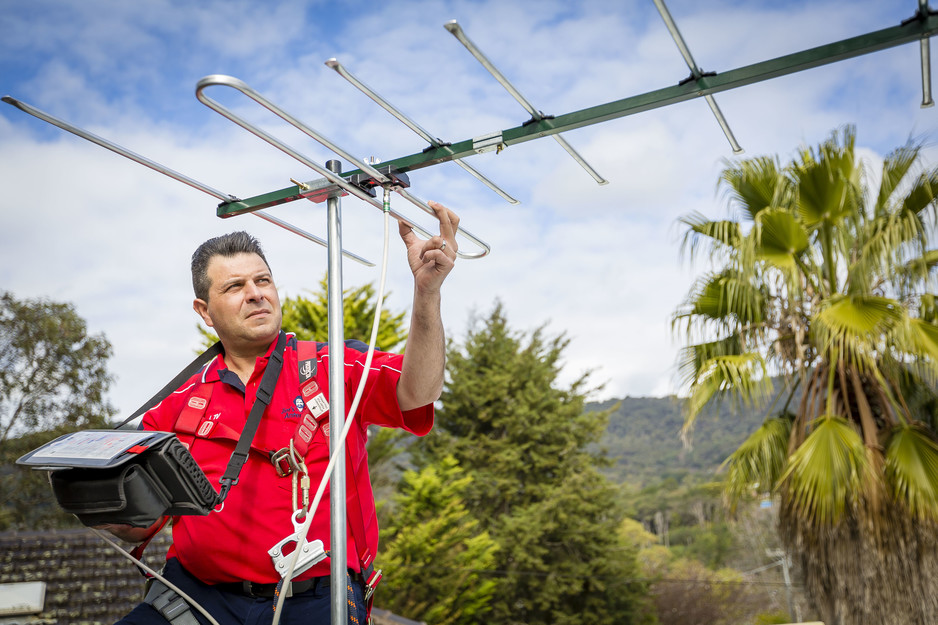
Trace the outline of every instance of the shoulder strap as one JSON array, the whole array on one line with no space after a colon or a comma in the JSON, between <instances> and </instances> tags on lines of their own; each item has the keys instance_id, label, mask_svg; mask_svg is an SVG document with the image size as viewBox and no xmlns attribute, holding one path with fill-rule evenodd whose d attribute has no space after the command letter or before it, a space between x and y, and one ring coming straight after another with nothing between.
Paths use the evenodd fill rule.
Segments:
<instances>
[{"instance_id":1,"label":"shoulder strap","mask_svg":"<svg viewBox=\"0 0 938 625\"><path fill-rule=\"evenodd\" d=\"M141 406L131 415L114 428L119 429L128 423L158 404L175 391L187 380L215 357L224 351L219 340L189 364L158 392Z\"/></svg>"},{"instance_id":2,"label":"shoulder strap","mask_svg":"<svg viewBox=\"0 0 938 625\"><path fill-rule=\"evenodd\" d=\"M355 542L363 577L373 590L381 576L380 571L375 574L373 563L374 557L367 542L366 523L358 491L360 472L352 459L348 445L346 443L346 454L347 478L348 498L352 505L347 506L347 521ZM306 401L307 396L319 390L314 379L316 370L318 343L309 341L298 341L297 351L300 376L301 393ZM294 436L294 445L304 456L309 442L305 432L309 427L309 402Z\"/></svg>"},{"instance_id":3,"label":"shoulder strap","mask_svg":"<svg viewBox=\"0 0 938 625\"><path fill-rule=\"evenodd\" d=\"M230 459L224 474L220 480L221 488L216 505L222 503L231 487L237 483L240 471L248 457L251 443L259 425L262 416L273 395L279 375L282 369L284 349L286 344L286 335L282 330L278 337L277 343L272 352L257 390L255 400L235 449Z\"/></svg>"}]
</instances>

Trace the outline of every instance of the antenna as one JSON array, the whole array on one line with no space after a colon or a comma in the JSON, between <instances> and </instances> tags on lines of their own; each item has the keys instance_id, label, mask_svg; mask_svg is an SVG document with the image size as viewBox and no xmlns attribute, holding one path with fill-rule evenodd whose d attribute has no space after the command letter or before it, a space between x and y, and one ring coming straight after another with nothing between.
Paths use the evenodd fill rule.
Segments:
<instances>
[{"instance_id":1,"label":"antenna","mask_svg":"<svg viewBox=\"0 0 938 625\"><path fill-rule=\"evenodd\" d=\"M448 148L451 144L436 138L414 121L401 112L371 88L353 75L337 59L331 58L324 63L357 88L426 141L434 148ZM453 159L454 162L513 205L521 203L501 189L482 174L460 159Z\"/></svg>"},{"instance_id":2,"label":"antenna","mask_svg":"<svg viewBox=\"0 0 938 625\"><path fill-rule=\"evenodd\" d=\"M434 213L423 201L409 193L407 172L452 160L510 202L518 202L460 159L551 135L600 185L608 183L560 135L564 132L704 96L735 153L742 152L712 95L717 92L728 90L915 41L920 41L924 106L932 106L929 39L938 31L938 19L925 0L920 0L917 14L899 25L720 73L701 72L662 0L654 0L657 8L691 71L691 76L677 85L556 116L545 115L528 102L469 39L455 20L444 25L533 117L520 126L448 144L431 135L350 74L333 58L326 63L430 144L423 152L388 161L379 169L356 158L296 118L288 114L237 78L221 75L210 75L197 82L196 96L204 104L320 174L323 178L245 199L226 194L8 96L1 98L10 105L221 200L216 213L223 218L249 212L325 247L329 250L329 334L331 346L330 383L341 379L341 373L332 373L332 364L342 367L344 347L341 337L342 311L341 254L367 265L372 263L341 250L340 197L350 194L382 210L384 205L375 199L376 186L388 187L427 213ZM339 161L328 161L324 167L241 118L203 93L209 86L226 86L235 89L360 168L343 174ZM328 203L328 241L323 240L267 214L262 209L301 199ZM346 559L344 544L333 543L333 623L347 620L342 590ZM463 258L481 258L490 252L489 246L462 228L457 231L476 245L480 251L458 254ZM333 505L333 525L344 538L344 506ZM390 213L419 233L429 238L430 233L398 212ZM345 414L331 402L343 393L332 391L329 406L332 414Z\"/></svg>"},{"instance_id":3,"label":"antenna","mask_svg":"<svg viewBox=\"0 0 938 625\"><path fill-rule=\"evenodd\" d=\"M534 107L508 80L466 35L456 20L452 20L444 24L444 28L456 37L483 66L532 116L528 123L540 122L553 117L545 115ZM551 135L600 185L608 184L608 180L599 175L560 134L560 133Z\"/></svg>"},{"instance_id":4,"label":"antenna","mask_svg":"<svg viewBox=\"0 0 938 625\"><path fill-rule=\"evenodd\" d=\"M82 129L26 103L5 95L1 100L31 115L156 171L214 197L224 202L239 201L237 197L223 192L196 180L90 132ZM254 211L256 216L285 229L323 247L328 247L327 241L263 211ZM355 254L343 250L342 254L348 258L366 266L375 267L373 263Z\"/></svg>"},{"instance_id":5,"label":"antenna","mask_svg":"<svg viewBox=\"0 0 938 625\"><path fill-rule=\"evenodd\" d=\"M663 0L654 0L655 5L664 21L681 54L691 71L691 76L682 82L695 81L699 82L705 75L697 65L679 30ZM734 154L740 154L744 151L737 141L713 96L705 93L704 98L711 109L733 150Z\"/></svg>"},{"instance_id":6,"label":"antenna","mask_svg":"<svg viewBox=\"0 0 938 625\"><path fill-rule=\"evenodd\" d=\"M210 75L199 80L196 87L196 95L199 101L253 134L319 173L335 186L383 211L383 205L368 189L389 184L393 190L432 216L434 211L424 202L406 191L409 181L406 175L396 175L393 169L388 167L381 171L362 161L295 117L283 110L239 79L224 75ZM327 169L236 114L216 101L208 97L204 92L208 86L226 86L235 89L334 152L357 166L367 175L355 179L356 184ZM457 255L462 258L481 258L490 252L489 245L459 226L457 231L480 248L479 252L469 253L458 251ZM391 209L391 215L411 226L417 232L428 238L434 236L415 222Z\"/></svg>"}]
</instances>

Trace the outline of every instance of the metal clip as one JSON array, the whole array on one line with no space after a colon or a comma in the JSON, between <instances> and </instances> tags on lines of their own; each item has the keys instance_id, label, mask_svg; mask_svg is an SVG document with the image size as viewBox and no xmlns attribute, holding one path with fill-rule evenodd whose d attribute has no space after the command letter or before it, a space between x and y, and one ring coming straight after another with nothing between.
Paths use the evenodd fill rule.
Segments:
<instances>
[{"instance_id":1,"label":"metal clip","mask_svg":"<svg viewBox=\"0 0 938 625\"><path fill-rule=\"evenodd\" d=\"M287 477L296 471L297 467L290 447L285 447L281 449L270 453L270 460L279 477Z\"/></svg>"},{"instance_id":2,"label":"metal clip","mask_svg":"<svg viewBox=\"0 0 938 625\"><path fill-rule=\"evenodd\" d=\"M292 520L294 527L294 533L286 537L271 548L268 553L271 557L274 567L282 578L286 576L290 560L294 557L294 552L284 554L284 548L291 543L295 544L294 551L302 540L300 533L303 523L299 522L297 513L295 513ZM293 576L299 575L327 557L321 540L317 539L303 544L293 571Z\"/></svg>"}]
</instances>

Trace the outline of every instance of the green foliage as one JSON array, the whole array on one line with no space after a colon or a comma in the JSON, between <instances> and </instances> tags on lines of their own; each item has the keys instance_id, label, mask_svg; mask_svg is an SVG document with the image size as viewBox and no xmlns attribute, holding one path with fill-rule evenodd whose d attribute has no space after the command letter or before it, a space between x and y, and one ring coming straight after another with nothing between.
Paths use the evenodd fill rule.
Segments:
<instances>
[{"instance_id":1,"label":"green foliage","mask_svg":"<svg viewBox=\"0 0 938 625\"><path fill-rule=\"evenodd\" d=\"M548 338L541 327L527 336L511 331L499 304L490 315L472 326L461 349L451 346L448 352L448 380L434 431L415 442L414 459L418 466L431 466L451 454L473 479L464 492L467 509L497 541L498 588L487 623L580 624L587 613L591 623L641 623L647 616L641 601L643 587L636 581L634 551L623 540L617 529L623 517L617 488L599 472L602 461L593 447L604 430L608 411L587 411L584 406L588 376L580 377L568 389L557 386L562 354L568 342L563 336Z\"/></svg>"},{"instance_id":2,"label":"green foliage","mask_svg":"<svg viewBox=\"0 0 938 625\"><path fill-rule=\"evenodd\" d=\"M311 298L300 296L284 298L282 303L283 317L283 328L287 331L296 333L298 339L324 342L328 341L328 277L324 276L320 281L318 291L310 291ZM343 290L343 316L344 334L346 339L355 339L369 343L376 309L376 287L370 283L362 286ZM406 330L403 324L405 312L394 314L386 308L387 298L391 293L385 293L385 299L381 313L379 330L375 348L385 351L393 352L402 346L406 338Z\"/></svg>"},{"instance_id":3,"label":"green foliage","mask_svg":"<svg viewBox=\"0 0 938 625\"><path fill-rule=\"evenodd\" d=\"M709 625L735 625L739 623L749 623L761 610L763 604L758 592L744 583L739 573L730 569L713 570L692 559L678 556L661 546L643 548L638 555L643 575L651 579L651 595L660 625L683 625L687 623L705 623Z\"/></svg>"},{"instance_id":4,"label":"green foliage","mask_svg":"<svg viewBox=\"0 0 938 625\"><path fill-rule=\"evenodd\" d=\"M74 428L100 427L107 424L114 411L104 397L111 379L105 367L111 354L111 345L102 335L88 335L85 322L70 305L43 300L17 300L8 292L0 295L0 445L10 437L40 430L70 426Z\"/></svg>"},{"instance_id":5,"label":"green foliage","mask_svg":"<svg viewBox=\"0 0 938 625\"><path fill-rule=\"evenodd\" d=\"M487 532L480 530L478 521L470 516L461 497L473 480L450 455L417 472L409 471L403 475L400 493L395 496L395 511L383 536L384 546L380 561L386 573L385 581L378 590L377 600L382 607L410 618L440 625L468 625L479 622L490 609L490 601L495 591L497 581L490 576L495 563L496 545Z\"/></svg>"},{"instance_id":6,"label":"green foliage","mask_svg":"<svg viewBox=\"0 0 938 625\"><path fill-rule=\"evenodd\" d=\"M105 367L112 347L102 335L88 335L84 319L79 318L72 305L41 300L17 300L8 292L0 296L0 529L34 529L73 526L78 523L59 509L52 495L47 472L30 470L14 465L18 457L63 434L85 428L107 427L114 411L104 397L111 379Z\"/></svg>"},{"instance_id":7,"label":"green foliage","mask_svg":"<svg viewBox=\"0 0 938 625\"><path fill-rule=\"evenodd\" d=\"M686 332L687 347L682 351L681 372L688 395L685 430L712 399L730 396L751 400L770 374L784 376L787 383L774 391L781 406L729 459L727 494L732 497L751 491L755 482L780 494L782 535L806 572L809 589L825 620L864 623L934 622L938 617L938 600L894 609L884 589L898 579L925 583L924 596L936 596L933 571L938 565L938 549L913 554L913 543L929 541L938 527L938 463L934 408L938 403L938 326L935 313L934 247L938 202L938 168L928 169L920 160L922 144L912 141L885 157L880 175L866 168L856 153L856 131L848 125L815 148L803 148L788 165L766 157L728 163L720 181L738 220L710 221L696 214L686 218L685 248L696 254L709 252L711 263L675 314L673 324ZM846 553L871 553L869 563L854 562ZM801 401L792 403L795 388L801 390ZM896 544L909 553L897 557Z\"/></svg>"},{"instance_id":8,"label":"green foliage","mask_svg":"<svg viewBox=\"0 0 938 625\"><path fill-rule=\"evenodd\" d=\"M0 531L15 530L38 530L81 526L76 517L66 513L58 506L51 488L47 471L39 471L16 465L15 461L21 456L62 435L77 430L72 426L65 426L55 430L38 431L5 441L0 447Z\"/></svg>"}]
</instances>

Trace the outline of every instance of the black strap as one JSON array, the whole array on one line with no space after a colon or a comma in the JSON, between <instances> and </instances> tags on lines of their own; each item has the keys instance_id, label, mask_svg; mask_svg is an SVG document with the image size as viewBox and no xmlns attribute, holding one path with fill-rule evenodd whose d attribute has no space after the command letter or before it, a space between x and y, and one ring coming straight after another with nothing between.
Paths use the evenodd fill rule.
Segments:
<instances>
[{"instance_id":1,"label":"black strap","mask_svg":"<svg viewBox=\"0 0 938 625\"><path fill-rule=\"evenodd\" d=\"M219 354L223 353L222 345L220 341L214 344L189 364L182 371L151 398L141 406L130 416L115 427L115 429L120 429L128 423L158 404L175 391L187 380L194 374Z\"/></svg>"},{"instance_id":2,"label":"black strap","mask_svg":"<svg viewBox=\"0 0 938 625\"><path fill-rule=\"evenodd\" d=\"M223 476L220 480L221 489L216 504L221 504L232 486L238 483L238 475L248 457L251 443L261 420L263 414L272 397L283 363L283 355L286 342L286 335L282 330L270 357L256 394L255 400L240 437Z\"/></svg>"}]
</instances>

